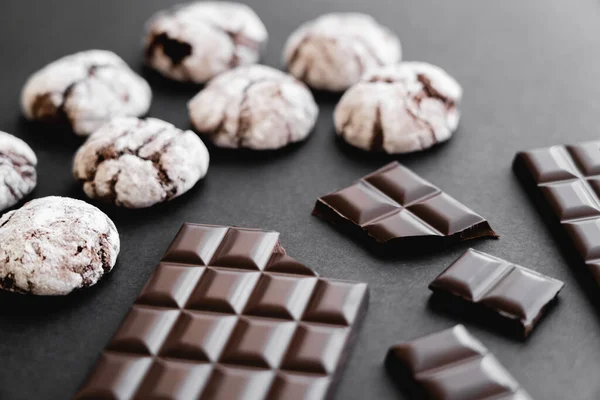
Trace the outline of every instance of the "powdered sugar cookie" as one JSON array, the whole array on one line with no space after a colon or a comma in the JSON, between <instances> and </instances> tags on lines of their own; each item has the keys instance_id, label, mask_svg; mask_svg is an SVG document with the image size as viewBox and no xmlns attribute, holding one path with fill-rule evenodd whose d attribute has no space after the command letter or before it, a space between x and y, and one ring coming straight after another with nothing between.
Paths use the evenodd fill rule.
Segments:
<instances>
[{"instance_id":1,"label":"powdered sugar cookie","mask_svg":"<svg viewBox=\"0 0 600 400\"><path fill-rule=\"evenodd\" d=\"M169 123L155 118L141 119L131 117L114 119L91 135L77 152L74 159L73 168L75 178L83 183L83 189L89 197L129 208L139 208L148 207L160 202L168 201L184 193L194 186L198 180L205 176L209 163L209 154L204 144L194 132L181 130Z\"/></svg>"},{"instance_id":2,"label":"powdered sugar cookie","mask_svg":"<svg viewBox=\"0 0 600 400\"><path fill-rule=\"evenodd\" d=\"M65 295L76 289L92 286L114 267L120 248L119 235L112 221L100 210L82 201L63 197L45 197L28 202L22 207L4 214L0 220L0 289L14 292L41 295Z\"/></svg>"},{"instance_id":3,"label":"powdered sugar cookie","mask_svg":"<svg viewBox=\"0 0 600 400\"><path fill-rule=\"evenodd\" d=\"M22 140L10 134L0 131L0 211L10 207L16 204L31 192L35 188L37 180L36 168L37 162L36 156L32 149Z\"/></svg>"},{"instance_id":4,"label":"powdered sugar cookie","mask_svg":"<svg viewBox=\"0 0 600 400\"><path fill-rule=\"evenodd\" d=\"M256 150L277 149L305 139L310 133L315 124L318 113L318 108L310 91L304 84L288 74L264 65L252 65L238 68L218 76L208 84L206 88L191 100L188 105L191 120L193 125L198 132L209 139L217 146L231 148L248 148Z\"/></svg>"},{"instance_id":5,"label":"powdered sugar cookie","mask_svg":"<svg viewBox=\"0 0 600 400\"><path fill-rule=\"evenodd\" d=\"M196 2L177 6L171 10L159 12L148 23L145 46L147 63L166 77L179 81L189 81L203 84L218 74L240 65L252 64L258 62L261 52L265 47L268 36L264 24L251 8L243 4L228 2Z\"/></svg>"},{"instance_id":6,"label":"powdered sugar cookie","mask_svg":"<svg viewBox=\"0 0 600 400\"><path fill-rule=\"evenodd\" d=\"M64 57L51 63L31 76L23 88L21 101L24 114L28 119L46 122L68 123L77 135L86 136L113 118L119 116L140 116L146 114L150 106L151 98L151 90L147 82L130 69L122 59L110 51L98 50L89 50Z\"/></svg>"},{"instance_id":7,"label":"powdered sugar cookie","mask_svg":"<svg viewBox=\"0 0 600 400\"><path fill-rule=\"evenodd\" d=\"M397 65L385 67L368 73L344 94L336 107L334 115L336 132L350 144L365 150L382 150L388 153L403 153L423 150L449 139L458 126L460 116L458 106L462 96L462 90L457 81L440 68L427 63L413 62L404 62Z\"/></svg>"}]
</instances>

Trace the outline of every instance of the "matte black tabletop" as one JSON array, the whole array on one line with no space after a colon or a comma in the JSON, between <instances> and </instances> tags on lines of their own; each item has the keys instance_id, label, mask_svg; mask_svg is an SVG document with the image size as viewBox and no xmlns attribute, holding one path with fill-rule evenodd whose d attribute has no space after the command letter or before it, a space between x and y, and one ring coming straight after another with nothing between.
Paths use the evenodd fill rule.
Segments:
<instances>
[{"instance_id":1,"label":"matte black tabletop","mask_svg":"<svg viewBox=\"0 0 600 400\"><path fill-rule=\"evenodd\" d=\"M269 30L270 38L264 64L280 67L284 40L298 25L323 13L334 11L360 11L370 13L397 33L402 40L405 60L422 60L442 66L463 85L462 120L453 140L432 150L408 156L393 157L356 152L334 139L332 116L337 96L317 95L321 116L308 142L279 152L252 155L213 150L208 177L184 196L164 205L138 211L101 207L117 224L123 247L114 271L94 288L64 298L46 299L0 294L0 399L59 399L71 397L93 367L99 353L115 331L176 231L184 221L271 229L281 232L282 243L291 255L327 277L369 282L372 295L367 316L337 392L337 399L385 399L402 398L382 367L387 348L392 344L443 329L462 321L430 308L428 283L470 246L559 279L567 283L556 306L526 342L519 342L470 321L464 323L498 358L535 399L554 400L574 399L595 400L600 398L600 314L561 249L511 171L511 161L518 150L599 138L600 132L600 2L552 0L509 1L435 0L405 1L375 0L248 0ZM186 103L199 89L168 84L142 68L142 35L144 22L153 12L175 2L152 0L59 1L5 0L0 5L0 129L25 139L39 156L39 183L31 198L56 195L86 198L71 176L71 159L82 139L23 121L19 105L20 89L29 75L49 62L76 51L96 48L112 50L149 79L155 95L149 115L169 121L182 128L189 127ZM412 258L381 259L310 214L316 197L346 185L395 158L488 219L501 238L475 242Z\"/></svg>"}]
</instances>

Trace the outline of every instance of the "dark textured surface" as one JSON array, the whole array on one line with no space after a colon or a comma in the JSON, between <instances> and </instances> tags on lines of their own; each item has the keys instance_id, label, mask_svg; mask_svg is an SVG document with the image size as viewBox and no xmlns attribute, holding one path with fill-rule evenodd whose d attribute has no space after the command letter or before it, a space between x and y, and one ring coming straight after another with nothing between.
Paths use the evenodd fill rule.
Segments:
<instances>
[{"instance_id":1,"label":"dark textured surface","mask_svg":"<svg viewBox=\"0 0 600 400\"><path fill-rule=\"evenodd\" d=\"M327 277L368 282L372 294L366 318L337 392L337 399L394 399L400 396L382 367L388 346L453 326L459 320L430 310L428 283L470 246L566 282L559 303L524 344L471 324L466 325L536 400L600 399L600 311L594 307L552 235L510 170L516 151L594 139L599 137L600 93L600 2L592 1L533 0L528 2L423 0L419 2L339 0L304 1L256 0L249 2L265 22L271 36L265 63L280 67L281 50L288 34L304 21L331 10L369 11L401 36L407 60L423 60L439 64L460 81L465 91L460 128L450 142L428 152L397 158L422 177L444 188L489 220L501 239L472 242L439 253L401 260L377 260L361 246L309 214L318 196L346 186L390 161L390 157L353 151L334 140L332 114L336 96L317 96L322 112L312 137L305 144L274 154L242 157L234 153L213 153L207 179L181 198L144 211L103 209L113 218L121 234L122 252L114 270L99 286L71 297L51 300L1 295L0 328L0 399L61 399L74 394L130 307L183 221L260 227L279 231L289 254ZM2 50L0 112L0 128L27 140L39 157L39 184L32 196L65 195L84 198L79 185L71 178L71 158L81 140L51 128L40 128L21 121L18 94L28 75L48 62L69 53L94 47L112 49L140 72L142 55L141 39L143 22L156 10L172 2L154 0L50 2L11 0L0 2L0 46ZM151 79L155 96L150 114L183 127L189 126L185 104L197 91Z\"/></svg>"}]
</instances>

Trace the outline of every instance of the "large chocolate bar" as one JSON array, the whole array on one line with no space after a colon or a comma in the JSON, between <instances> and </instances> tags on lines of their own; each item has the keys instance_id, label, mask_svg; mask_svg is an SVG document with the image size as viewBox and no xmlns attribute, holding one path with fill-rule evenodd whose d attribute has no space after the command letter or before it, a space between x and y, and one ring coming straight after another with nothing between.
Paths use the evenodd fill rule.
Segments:
<instances>
[{"instance_id":1,"label":"large chocolate bar","mask_svg":"<svg viewBox=\"0 0 600 400\"><path fill-rule=\"evenodd\" d=\"M537 199L541 201L547 211L543 216L550 216L570 238L574 248L580 258L586 265L595 281L600 284L600 140L567 146L555 146L518 153L514 162L514 170L528 191Z\"/></svg>"},{"instance_id":2,"label":"large chocolate bar","mask_svg":"<svg viewBox=\"0 0 600 400\"><path fill-rule=\"evenodd\" d=\"M346 188L321 197L317 201L312 214L344 229L375 241L379 247L387 251L428 251L434 246L488 236L498 237L485 219L433 185L398 163L393 162Z\"/></svg>"},{"instance_id":3,"label":"large chocolate bar","mask_svg":"<svg viewBox=\"0 0 600 400\"><path fill-rule=\"evenodd\" d=\"M367 284L319 278L313 271L287 256L278 241L279 233L258 230L205 225L185 224L180 230L127 316L101 356L95 368L77 394L76 399L305 399L323 399L331 396L359 324L366 310L368 295Z\"/></svg>"},{"instance_id":4,"label":"large chocolate bar","mask_svg":"<svg viewBox=\"0 0 600 400\"><path fill-rule=\"evenodd\" d=\"M393 346L389 349L385 362L386 367L392 379L412 399L503 400L533 400L520 385L479 340L474 337L461 324L449 329L404 343Z\"/></svg>"},{"instance_id":5,"label":"large chocolate bar","mask_svg":"<svg viewBox=\"0 0 600 400\"><path fill-rule=\"evenodd\" d=\"M438 296L443 296L442 301L445 305L469 314L476 315L478 320L498 318L500 326L504 325L509 331L516 331L523 337L527 337L550 305L555 302L559 292L564 286L563 282L543 275L524 267L513 264L485 253L470 249L464 254L434 280L428 287Z\"/></svg>"}]
</instances>

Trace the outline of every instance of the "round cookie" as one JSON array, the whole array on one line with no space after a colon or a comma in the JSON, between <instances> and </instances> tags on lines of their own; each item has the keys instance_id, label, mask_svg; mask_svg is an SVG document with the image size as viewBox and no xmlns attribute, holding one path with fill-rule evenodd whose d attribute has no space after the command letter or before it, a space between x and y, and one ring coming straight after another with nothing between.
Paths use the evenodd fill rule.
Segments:
<instances>
[{"instance_id":1,"label":"round cookie","mask_svg":"<svg viewBox=\"0 0 600 400\"><path fill-rule=\"evenodd\" d=\"M334 120L337 134L343 137L349 144L365 150L384 151L388 153L404 153L422 150L449 139L458 126L459 120L458 106L462 96L462 89L458 82L439 67L420 62L404 62L399 64L382 68L368 73L344 94L337 105L334 114Z\"/></svg>"},{"instance_id":2,"label":"round cookie","mask_svg":"<svg viewBox=\"0 0 600 400\"><path fill-rule=\"evenodd\" d=\"M358 81L367 70L374 68L397 63L401 58L401 45L399 39L389 30L378 23L375 19L368 15L359 13L331 13L319 17L302 25L289 37L284 50L284 62L291 74L302 80L313 88L337 92L346 90L350 86Z\"/></svg>"},{"instance_id":3,"label":"round cookie","mask_svg":"<svg viewBox=\"0 0 600 400\"><path fill-rule=\"evenodd\" d=\"M19 209L7 212L0 219L0 289L20 293L28 293L38 295L65 295L74 290L94 285L114 267L120 248L119 235L112 221L99 209L82 201L70 198L53 196L32 200Z\"/></svg>"},{"instance_id":4,"label":"round cookie","mask_svg":"<svg viewBox=\"0 0 600 400\"><path fill-rule=\"evenodd\" d=\"M206 136L217 146L229 148L248 148L256 150L277 149L306 138L314 126L318 113L318 108L310 91L304 84L288 74L264 65L255 65L236 68L217 77L189 102L188 107L192 124L199 133Z\"/></svg>"},{"instance_id":5,"label":"round cookie","mask_svg":"<svg viewBox=\"0 0 600 400\"><path fill-rule=\"evenodd\" d=\"M145 46L146 58L148 65L172 80L204 83L218 74L240 65L253 64L258 61L267 41L268 35L265 26L253 10L244 4L228 2L195 2L157 13L147 24Z\"/></svg>"},{"instance_id":6,"label":"round cookie","mask_svg":"<svg viewBox=\"0 0 600 400\"><path fill-rule=\"evenodd\" d=\"M74 177L82 183L85 193L91 198L129 208L142 208L173 199L189 190L207 173L209 162L209 155L205 145L193 131L183 131L167 122L153 118L143 120L132 117L123 117L114 119L91 135L76 153L73 164Z\"/></svg>"},{"instance_id":7,"label":"round cookie","mask_svg":"<svg viewBox=\"0 0 600 400\"><path fill-rule=\"evenodd\" d=\"M37 159L35 154L31 148L22 140L10 134L0 131L0 211L10 207L16 204L31 192L35 188L37 181L36 167L37 163Z\"/></svg>"},{"instance_id":8,"label":"round cookie","mask_svg":"<svg viewBox=\"0 0 600 400\"><path fill-rule=\"evenodd\" d=\"M148 83L129 68L122 59L110 51L98 50L89 50L64 57L48 65L31 76L23 87L21 99L23 112L28 119L49 122L68 123L77 135L86 136L113 118L119 116L140 116L146 114L150 106L152 94Z\"/></svg>"}]
</instances>

